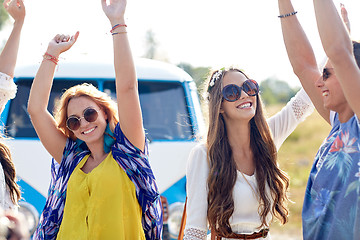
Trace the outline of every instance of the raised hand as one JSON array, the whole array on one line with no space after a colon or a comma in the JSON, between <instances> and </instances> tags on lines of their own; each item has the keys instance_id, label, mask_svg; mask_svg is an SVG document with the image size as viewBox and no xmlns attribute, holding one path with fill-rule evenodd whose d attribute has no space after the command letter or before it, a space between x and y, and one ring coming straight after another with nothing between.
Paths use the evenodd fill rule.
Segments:
<instances>
[{"instance_id":1,"label":"raised hand","mask_svg":"<svg viewBox=\"0 0 360 240\"><path fill-rule=\"evenodd\" d=\"M13 226L11 229L10 233L11 237L8 239L28 239L29 237L28 223L27 222L24 215L22 213L18 212L10 211L6 211L5 214L6 217L12 222Z\"/></svg>"},{"instance_id":2,"label":"raised hand","mask_svg":"<svg viewBox=\"0 0 360 240\"><path fill-rule=\"evenodd\" d=\"M77 39L79 35L79 32L76 32L76 34L70 37L69 35L59 34L54 37L49 43L47 52L52 55L56 57L57 57L62 53L68 50L73 46Z\"/></svg>"},{"instance_id":3,"label":"raised hand","mask_svg":"<svg viewBox=\"0 0 360 240\"><path fill-rule=\"evenodd\" d=\"M3 3L3 5L6 10L11 16L15 21L15 22L19 22L23 23L26 13L25 7L23 1L21 0L5 0Z\"/></svg>"},{"instance_id":4,"label":"raised hand","mask_svg":"<svg viewBox=\"0 0 360 240\"><path fill-rule=\"evenodd\" d=\"M124 23L124 17L126 6L127 1L125 0L101 0L103 10L105 14L113 25L114 24Z\"/></svg>"},{"instance_id":5,"label":"raised hand","mask_svg":"<svg viewBox=\"0 0 360 240\"><path fill-rule=\"evenodd\" d=\"M348 31L350 34L350 22L348 17L348 13L343 3L340 4L341 12L342 19L344 23L345 24Z\"/></svg>"}]
</instances>

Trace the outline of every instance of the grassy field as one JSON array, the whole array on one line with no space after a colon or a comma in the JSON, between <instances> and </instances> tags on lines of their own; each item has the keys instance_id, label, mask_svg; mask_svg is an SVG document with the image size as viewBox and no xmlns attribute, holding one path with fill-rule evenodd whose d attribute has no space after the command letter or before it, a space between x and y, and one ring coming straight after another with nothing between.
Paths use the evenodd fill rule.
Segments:
<instances>
[{"instance_id":1,"label":"grassy field","mask_svg":"<svg viewBox=\"0 0 360 240\"><path fill-rule=\"evenodd\" d=\"M325 122L316 111L298 126L296 130L291 134L281 147L278 154L278 160L281 168L288 173L290 180L290 199L294 202L289 204L290 212L289 222L281 227L277 221L271 226L272 238L275 240L293 239L294 240L302 239L301 215L303 199L309 173L315 156L319 147L324 139L328 134L330 130L330 125ZM281 106L268 106L266 108L268 117L272 115L281 109Z\"/></svg>"}]
</instances>

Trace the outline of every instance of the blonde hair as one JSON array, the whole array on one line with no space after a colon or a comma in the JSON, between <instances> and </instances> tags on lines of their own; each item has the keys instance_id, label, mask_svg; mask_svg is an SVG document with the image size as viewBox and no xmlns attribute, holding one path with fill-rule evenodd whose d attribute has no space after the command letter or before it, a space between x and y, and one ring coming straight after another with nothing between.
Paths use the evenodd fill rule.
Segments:
<instances>
[{"instance_id":1,"label":"blonde hair","mask_svg":"<svg viewBox=\"0 0 360 240\"><path fill-rule=\"evenodd\" d=\"M102 92L92 85L87 83L83 83L72 87L65 91L56 105L54 112L55 119L58 125L58 128L68 137L74 140L76 140L75 134L66 127L67 116L67 110L70 100L75 98L82 97L86 97L93 101L106 113L111 131L114 131L115 126L119 121L118 116L118 112L116 103L111 98L108 94Z\"/></svg>"}]
</instances>

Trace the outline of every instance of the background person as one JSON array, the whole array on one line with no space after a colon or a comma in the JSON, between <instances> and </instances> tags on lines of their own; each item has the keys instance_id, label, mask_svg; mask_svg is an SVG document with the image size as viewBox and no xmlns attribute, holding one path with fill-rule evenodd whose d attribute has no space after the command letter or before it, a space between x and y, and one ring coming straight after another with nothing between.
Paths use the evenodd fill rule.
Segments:
<instances>
[{"instance_id":1,"label":"background person","mask_svg":"<svg viewBox=\"0 0 360 240\"><path fill-rule=\"evenodd\" d=\"M13 81L14 71L16 63L18 52L21 32L25 17L26 14L25 7L22 0L5 0L2 5L14 20L12 31L7 41L3 50L0 55L0 113L2 112L8 100L14 98L16 94L17 88ZM21 192L19 187L16 182L16 170L11 157L11 153L7 145L3 142L4 140L2 137L0 144L0 162L1 160L0 169L0 208L6 210L10 209L17 210L18 202L21 197Z\"/></svg>"},{"instance_id":2,"label":"background person","mask_svg":"<svg viewBox=\"0 0 360 240\"><path fill-rule=\"evenodd\" d=\"M359 121L360 107L359 103L360 77L360 43L350 40L348 29L350 27L346 12L343 6L341 10L344 22L342 21L332 0L314 0L315 13L319 32L322 44L328 59L321 73L318 69L317 63L311 46L295 14L296 14L290 0L278 0L280 14L289 16L281 18L281 23L286 49L295 74L297 75L320 115L332 126L329 136L325 139L316 156L310 174L304 200L302 216L304 239L349 239L353 240L359 239L360 231L360 163L359 144L360 128Z\"/></svg>"}]
</instances>

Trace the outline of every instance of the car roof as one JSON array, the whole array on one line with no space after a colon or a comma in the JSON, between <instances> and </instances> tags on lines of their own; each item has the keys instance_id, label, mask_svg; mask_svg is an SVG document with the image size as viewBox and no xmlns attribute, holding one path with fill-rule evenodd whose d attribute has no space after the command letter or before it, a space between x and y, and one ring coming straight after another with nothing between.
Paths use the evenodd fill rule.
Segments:
<instances>
[{"instance_id":1,"label":"car roof","mask_svg":"<svg viewBox=\"0 0 360 240\"><path fill-rule=\"evenodd\" d=\"M114 66L112 61L102 61L92 60L90 61L85 59L81 61L61 61L58 66L54 78L68 78L72 79L83 78L110 79L115 78ZM190 75L180 68L174 65L156 60L141 58L134 59L138 79L151 80L178 81L184 82L185 81L193 81ZM18 66L15 70L15 78L34 78L38 69L40 64L33 64L29 65Z\"/></svg>"}]
</instances>

